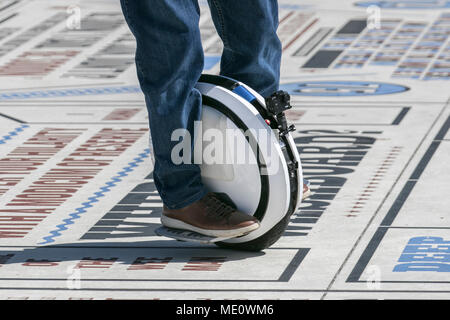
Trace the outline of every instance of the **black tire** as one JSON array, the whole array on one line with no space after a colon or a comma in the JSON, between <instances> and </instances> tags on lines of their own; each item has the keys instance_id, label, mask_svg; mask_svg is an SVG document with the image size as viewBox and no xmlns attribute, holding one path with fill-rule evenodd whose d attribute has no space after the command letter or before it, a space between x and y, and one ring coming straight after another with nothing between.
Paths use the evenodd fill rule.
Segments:
<instances>
[{"instance_id":1,"label":"black tire","mask_svg":"<svg viewBox=\"0 0 450 320\"><path fill-rule=\"evenodd\" d=\"M245 251L251 251L255 252L263 250L274 244L284 233L290 221L290 218L294 210L294 206L297 201L296 197L292 196L290 200L289 208L285 216L274 226L267 232L261 236L248 242L238 243L216 242L215 244L220 247L229 249ZM203 103L221 112L231 119L241 129L245 131L248 129L246 125L224 105L218 101L207 96L203 96ZM240 84L236 81L231 79L213 75L202 75L199 82L209 83L223 87L231 91ZM265 175L261 175L261 180L262 190L260 202L254 216L262 221L266 212L267 204L267 198L269 194L269 189L268 180ZM290 174L291 184L291 192L296 195L298 182L297 174ZM294 159L292 154L284 154L288 167ZM254 105L257 110L262 114L267 112L263 107L258 106L257 101ZM261 164L258 159L258 164L261 169ZM287 144L285 140L285 145Z\"/></svg>"},{"instance_id":2,"label":"black tire","mask_svg":"<svg viewBox=\"0 0 450 320\"><path fill-rule=\"evenodd\" d=\"M215 244L220 247L229 249L245 251L249 251L256 252L261 251L269 247L279 240L279 239L284 233L290 221L290 218L293 210L291 208L288 214L273 227L267 232L261 236L253 240L247 242L239 243L216 242Z\"/></svg>"}]
</instances>

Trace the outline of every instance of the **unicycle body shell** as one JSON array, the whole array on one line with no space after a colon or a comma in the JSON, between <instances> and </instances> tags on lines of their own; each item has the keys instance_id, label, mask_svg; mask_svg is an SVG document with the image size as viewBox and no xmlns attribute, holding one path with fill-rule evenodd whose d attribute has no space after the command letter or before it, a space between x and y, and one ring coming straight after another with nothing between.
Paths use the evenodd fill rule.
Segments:
<instances>
[{"instance_id":1,"label":"unicycle body shell","mask_svg":"<svg viewBox=\"0 0 450 320\"><path fill-rule=\"evenodd\" d=\"M226 193L233 201L238 209L259 219L261 223L260 228L246 235L239 237L216 242L217 246L241 250L259 251L268 247L277 241L283 234L289 222L291 216L299 207L302 197L302 171L300 158L294 140L289 132L280 132L276 127L276 119L271 115L266 106L265 99L248 86L238 81L224 77L212 75L202 75L195 88L202 93L202 132L211 128L223 130L230 129L239 129L250 134L243 136L253 148L253 163L235 164L200 164L203 184L211 191ZM202 143L198 135L195 139L195 144ZM198 153L199 148L195 148L195 153Z\"/></svg>"}]
</instances>

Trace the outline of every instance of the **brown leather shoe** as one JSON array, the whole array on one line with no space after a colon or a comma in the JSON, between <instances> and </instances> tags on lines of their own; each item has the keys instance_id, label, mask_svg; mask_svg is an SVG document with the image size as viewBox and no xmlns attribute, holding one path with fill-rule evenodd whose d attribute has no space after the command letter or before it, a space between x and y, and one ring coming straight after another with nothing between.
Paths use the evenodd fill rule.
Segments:
<instances>
[{"instance_id":1,"label":"brown leather shoe","mask_svg":"<svg viewBox=\"0 0 450 320\"><path fill-rule=\"evenodd\" d=\"M259 227L259 221L252 216L238 211L229 198L224 193L214 193L210 192L198 201L184 208L172 210L164 206L161 221L164 226L177 229L189 230L213 237L235 237L243 235L252 231Z\"/></svg>"}]
</instances>

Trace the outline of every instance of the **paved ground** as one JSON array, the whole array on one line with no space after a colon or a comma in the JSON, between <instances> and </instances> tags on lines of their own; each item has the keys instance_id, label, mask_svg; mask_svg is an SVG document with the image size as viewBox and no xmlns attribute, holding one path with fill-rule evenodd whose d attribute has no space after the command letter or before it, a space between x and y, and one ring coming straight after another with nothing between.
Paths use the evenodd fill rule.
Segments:
<instances>
[{"instance_id":1,"label":"paved ground","mask_svg":"<svg viewBox=\"0 0 450 320\"><path fill-rule=\"evenodd\" d=\"M284 48L282 86L292 94L294 107L288 116L297 126L295 138L301 153L305 176L312 181L313 196L292 217L288 230L274 246L258 254L222 250L213 246L193 245L155 236L162 205L154 187L148 148L147 113L137 83L133 62L134 42L122 18L118 1L3 0L0 5L0 235L0 299L132 298L137 299L236 299L450 298L450 217L449 213L450 113L450 1L434 1L280 0L280 35ZM201 1L202 15L201 26L206 56L205 72L217 73L221 44L213 29L205 2ZM81 29L75 29L78 12L81 16ZM120 143L113 147L104 145L109 139Z\"/></svg>"}]
</instances>

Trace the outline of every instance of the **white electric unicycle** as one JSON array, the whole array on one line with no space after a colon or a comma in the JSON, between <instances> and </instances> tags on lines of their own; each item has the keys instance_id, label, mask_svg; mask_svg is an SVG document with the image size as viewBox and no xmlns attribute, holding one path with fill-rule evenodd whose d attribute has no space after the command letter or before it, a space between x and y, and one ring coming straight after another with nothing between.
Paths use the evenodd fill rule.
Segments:
<instances>
[{"instance_id":1,"label":"white electric unicycle","mask_svg":"<svg viewBox=\"0 0 450 320\"><path fill-rule=\"evenodd\" d=\"M211 75L202 75L196 87L202 94L202 134L195 137L194 158L202 159L207 146L204 140L207 132L221 133L221 137L226 137L222 146L225 161L202 161L200 164L203 183L210 191L227 194L239 210L252 215L260 220L260 228L240 237L223 239L204 236L194 232L163 227L158 228L155 232L160 235L186 241L194 241L206 243L214 243L222 247L244 250L258 251L267 248L278 240L284 232L292 215L300 205L303 193L301 162L295 143L290 133L296 128L287 124L284 111L291 108L289 95L285 92L279 91L265 99L247 85L226 77Z\"/></svg>"}]
</instances>

